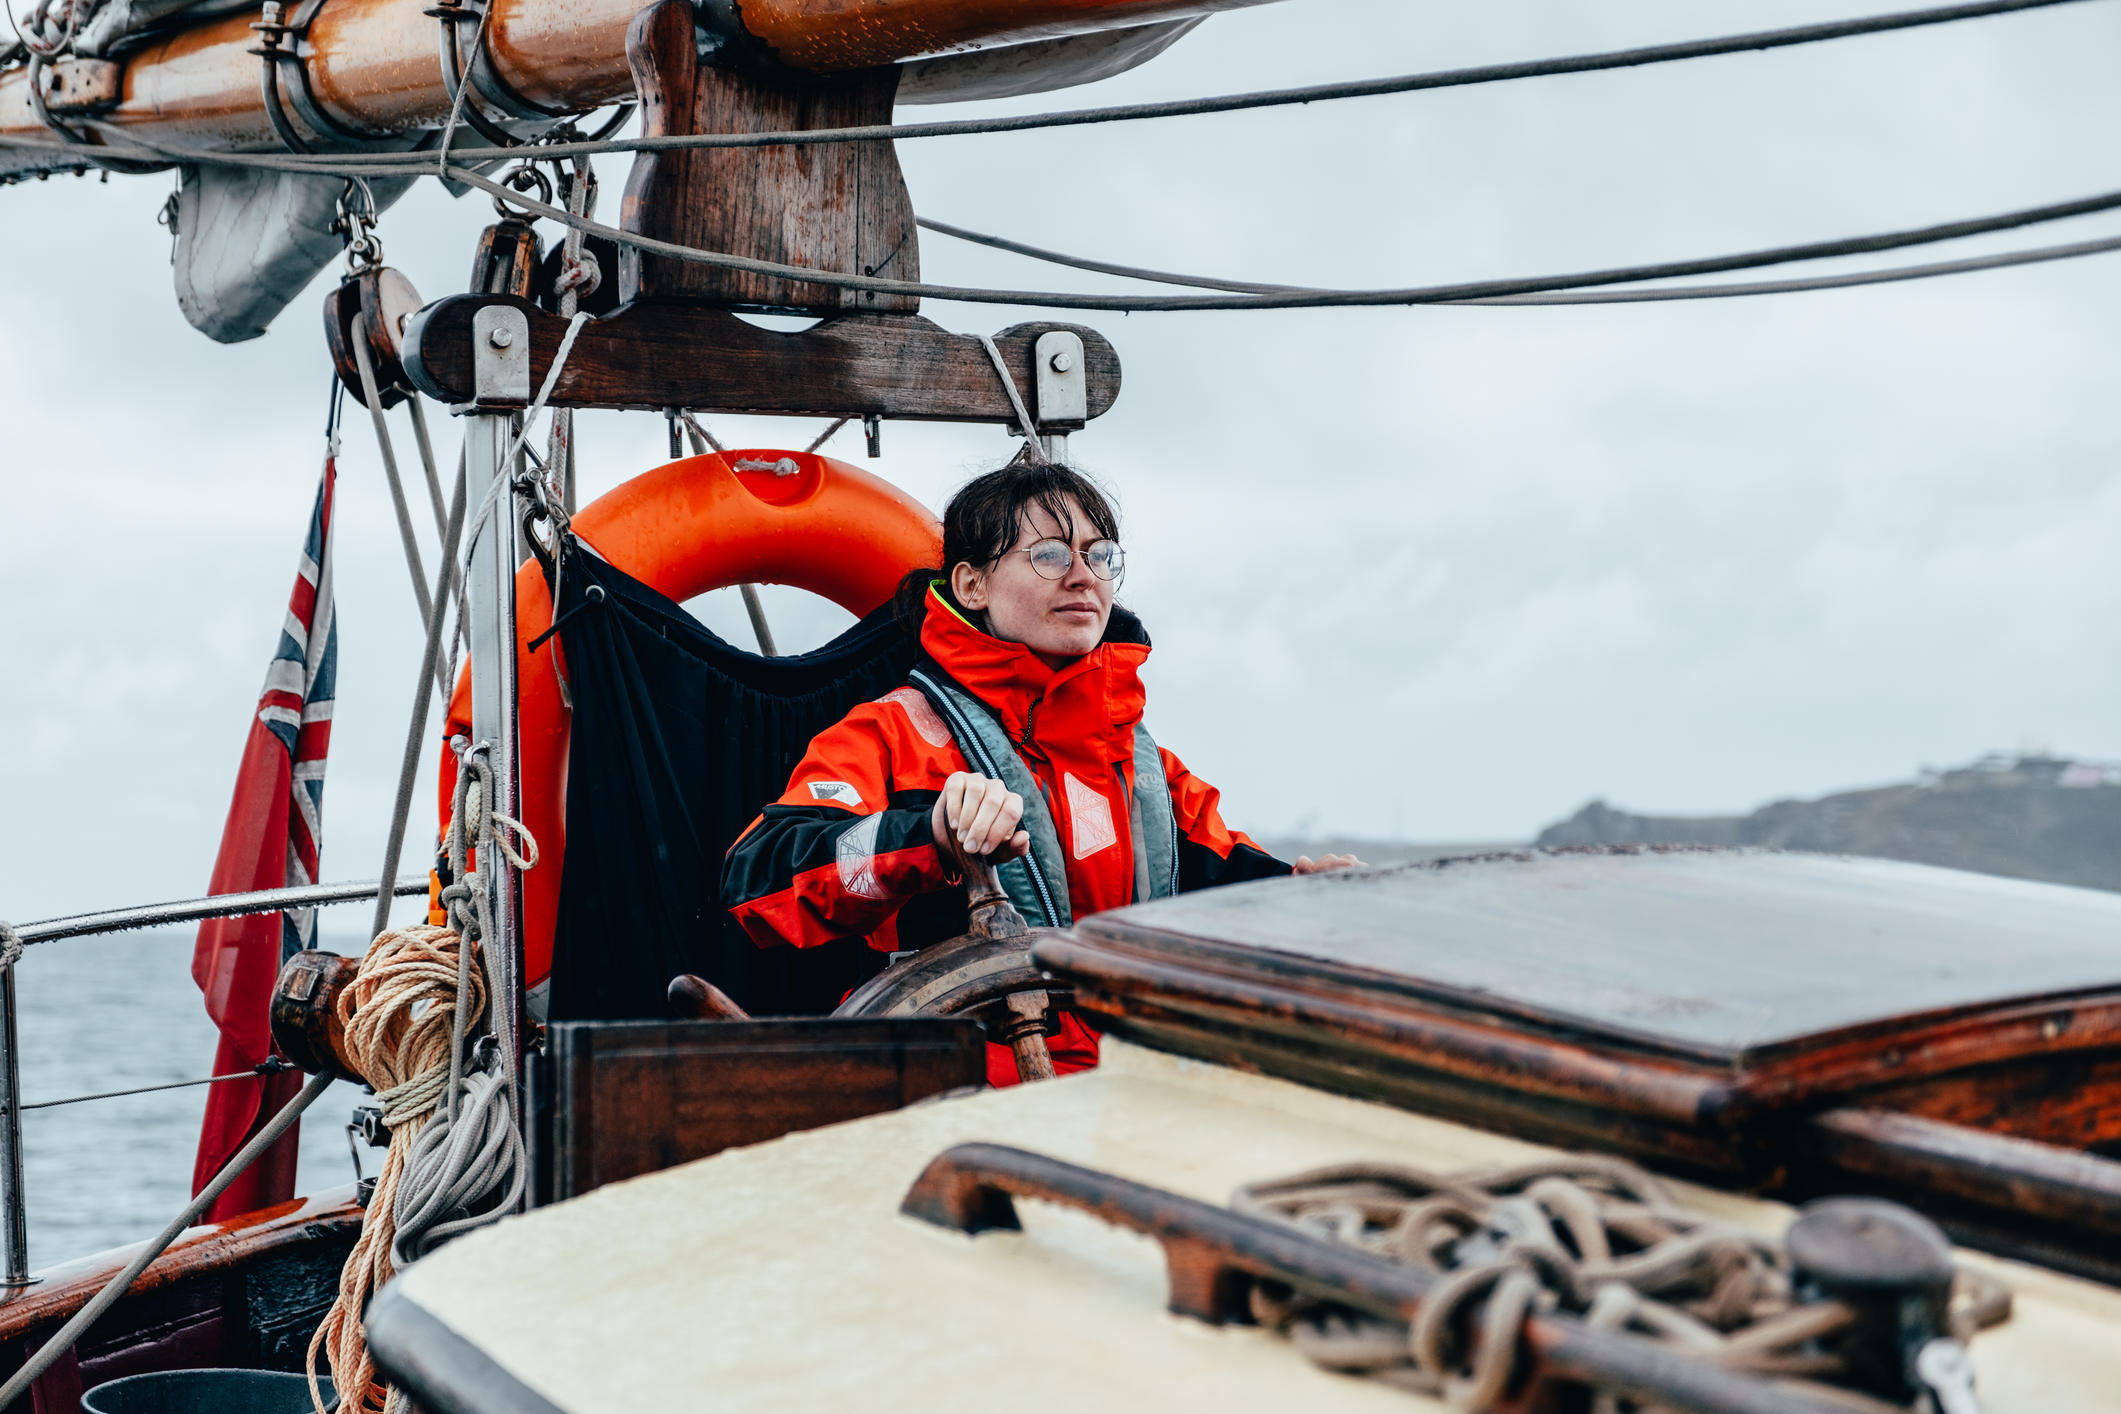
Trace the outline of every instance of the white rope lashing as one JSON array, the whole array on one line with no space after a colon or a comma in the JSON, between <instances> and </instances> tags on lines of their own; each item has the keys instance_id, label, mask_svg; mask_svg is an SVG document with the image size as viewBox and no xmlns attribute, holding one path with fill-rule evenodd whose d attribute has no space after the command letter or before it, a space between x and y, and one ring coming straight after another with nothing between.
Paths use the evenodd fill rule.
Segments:
<instances>
[{"instance_id":1,"label":"white rope lashing","mask_svg":"<svg viewBox=\"0 0 2121 1414\"><path fill-rule=\"evenodd\" d=\"M1038 427L1022 397L1016 382L992 337L981 333L979 339L997 373L1021 428L1021 434L1027 444L1035 451L1040 449Z\"/></svg>"}]
</instances>

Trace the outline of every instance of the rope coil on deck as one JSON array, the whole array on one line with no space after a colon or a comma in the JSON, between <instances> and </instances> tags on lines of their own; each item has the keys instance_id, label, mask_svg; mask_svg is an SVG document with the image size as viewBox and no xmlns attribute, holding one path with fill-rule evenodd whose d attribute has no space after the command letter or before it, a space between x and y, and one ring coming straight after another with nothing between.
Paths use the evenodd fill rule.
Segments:
<instances>
[{"instance_id":1,"label":"rope coil on deck","mask_svg":"<svg viewBox=\"0 0 2121 1414\"><path fill-rule=\"evenodd\" d=\"M1793 1293L1791 1262L1781 1244L1684 1206L1665 1183L1625 1160L1596 1155L1442 1176L1378 1163L1331 1166L1239 1189L1232 1206L1444 1275L1407 1328L1287 1290L1255 1285L1251 1296L1254 1318L1285 1335L1314 1363L1438 1398L1465 1412L1490 1409L1514 1385L1523 1319L1534 1310L1567 1310L1595 1328L1647 1335L1733 1368L1805 1383L1865 1414L1886 1414L1900 1407L1831 1383L1846 1367L1831 1338L1856 1319L1850 1308L1834 1301L1800 1302ZM2011 1294L2001 1283L1961 1268L1952 1291L1951 1333L1961 1340L2010 1316ZM1600 1393L1593 1414L1619 1414L1619 1397Z\"/></svg>"},{"instance_id":2,"label":"rope coil on deck","mask_svg":"<svg viewBox=\"0 0 2121 1414\"><path fill-rule=\"evenodd\" d=\"M404 1408L402 1394L380 1383L361 1328L368 1300L396 1271L449 1238L515 1209L525 1184L525 1158L515 1114L513 1062L491 1034L480 1035L496 985L482 941L493 935L484 879L471 866L474 841L524 870L536 864L537 845L521 823L490 809L494 783L483 749L467 750L459 774L447 845L454 882L441 892L453 927L419 924L380 933L337 1003L349 1061L376 1093L391 1141L354 1250L342 1270L338 1296L310 1342L307 1364L315 1409L324 1414L317 1355L324 1351L347 1414L379 1414Z\"/></svg>"}]
</instances>

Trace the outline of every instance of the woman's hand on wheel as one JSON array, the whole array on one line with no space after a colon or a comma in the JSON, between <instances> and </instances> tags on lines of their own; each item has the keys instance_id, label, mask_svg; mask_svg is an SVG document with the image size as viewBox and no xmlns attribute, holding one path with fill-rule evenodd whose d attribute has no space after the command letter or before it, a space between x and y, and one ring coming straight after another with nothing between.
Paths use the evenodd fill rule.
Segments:
<instances>
[{"instance_id":1,"label":"woman's hand on wheel","mask_svg":"<svg viewBox=\"0 0 2121 1414\"><path fill-rule=\"evenodd\" d=\"M1025 805L1021 796L1008 790L1002 782L970 773L961 772L950 774L931 814L932 835L938 848L948 852L953 834L968 855L989 855L997 865L1022 857L1029 850L1029 834L1019 827Z\"/></svg>"},{"instance_id":2,"label":"woman's hand on wheel","mask_svg":"<svg viewBox=\"0 0 2121 1414\"><path fill-rule=\"evenodd\" d=\"M1307 856L1300 856L1292 865L1292 873L1302 875L1329 872L1362 866L1362 861L1352 853L1343 855L1337 854L1326 854L1314 861Z\"/></svg>"}]
</instances>

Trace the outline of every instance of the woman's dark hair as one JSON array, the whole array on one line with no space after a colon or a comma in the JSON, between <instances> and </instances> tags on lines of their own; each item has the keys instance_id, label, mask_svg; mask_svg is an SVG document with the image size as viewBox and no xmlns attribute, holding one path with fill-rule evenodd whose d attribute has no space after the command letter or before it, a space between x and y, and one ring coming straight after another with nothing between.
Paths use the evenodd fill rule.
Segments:
<instances>
[{"instance_id":1,"label":"woman's dark hair","mask_svg":"<svg viewBox=\"0 0 2121 1414\"><path fill-rule=\"evenodd\" d=\"M948 586L949 572L962 562L986 568L1015 546L1030 510L1037 506L1052 516L1072 543L1076 530L1070 498L1102 538L1118 539L1119 523L1116 509L1104 491L1080 471L1035 457L1029 444L1009 464L971 480L951 497L943 517L943 567L918 569L905 576L895 597L895 611L901 625L917 635L926 612L924 601L931 583L945 581L940 593L962 612Z\"/></svg>"}]
</instances>

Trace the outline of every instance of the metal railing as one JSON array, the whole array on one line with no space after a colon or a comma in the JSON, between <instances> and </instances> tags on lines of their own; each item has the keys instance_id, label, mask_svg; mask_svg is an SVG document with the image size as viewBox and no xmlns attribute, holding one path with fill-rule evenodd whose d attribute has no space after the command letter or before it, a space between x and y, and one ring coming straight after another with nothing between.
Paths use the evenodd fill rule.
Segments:
<instances>
[{"instance_id":1,"label":"metal railing","mask_svg":"<svg viewBox=\"0 0 2121 1414\"><path fill-rule=\"evenodd\" d=\"M65 916L17 926L14 933L25 946L60 940L212 919L244 916L377 898L381 883L369 881L289 887L215 896ZM16 967L0 967L0 1181L5 1183L0 1199L0 1247L4 1247L4 1276L0 1276L0 1288L27 1286L32 1281L28 1269L27 1209L23 1167ZM429 882L425 875L396 879L389 891L394 897L427 893Z\"/></svg>"}]
</instances>

